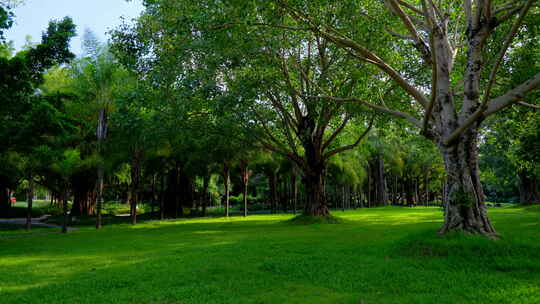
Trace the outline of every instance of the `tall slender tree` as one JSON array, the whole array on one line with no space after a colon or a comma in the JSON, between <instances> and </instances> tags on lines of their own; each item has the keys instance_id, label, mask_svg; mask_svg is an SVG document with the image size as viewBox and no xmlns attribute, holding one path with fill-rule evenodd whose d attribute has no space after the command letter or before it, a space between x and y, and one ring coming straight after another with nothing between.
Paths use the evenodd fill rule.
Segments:
<instances>
[{"instance_id":1,"label":"tall slender tree","mask_svg":"<svg viewBox=\"0 0 540 304\"><path fill-rule=\"evenodd\" d=\"M96 130L96 135L97 143L96 148L101 160L97 164L97 176L96 189L97 193L96 228L100 229L102 224L101 215L103 200L103 193L105 166L103 158L104 144L108 131L108 122L110 111L112 111L114 103L114 97L124 78L125 72L117 61L109 51L107 46L100 43L91 32L87 30L83 38L83 43L85 56L73 64L72 71L75 79L74 83L81 98L85 99L90 104L94 106L97 115Z\"/></svg>"}]
</instances>

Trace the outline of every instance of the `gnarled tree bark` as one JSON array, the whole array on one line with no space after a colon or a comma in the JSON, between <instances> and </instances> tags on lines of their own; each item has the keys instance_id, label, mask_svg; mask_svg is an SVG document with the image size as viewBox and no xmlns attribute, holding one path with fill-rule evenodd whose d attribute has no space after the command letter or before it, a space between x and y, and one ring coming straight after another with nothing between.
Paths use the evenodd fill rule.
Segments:
<instances>
[{"instance_id":1,"label":"gnarled tree bark","mask_svg":"<svg viewBox=\"0 0 540 304\"><path fill-rule=\"evenodd\" d=\"M324 188L325 169L324 165L320 164L313 164L308 172L305 173L302 179L306 192L306 197L303 214L310 216L326 216L331 215L327 205Z\"/></svg>"},{"instance_id":2,"label":"gnarled tree bark","mask_svg":"<svg viewBox=\"0 0 540 304\"><path fill-rule=\"evenodd\" d=\"M485 198L480 180L478 165L476 136L476 132L467 132L467 135L456 145L449 147L441 147L441 151L444 159L447 178L445 190L444 194L446 198L444 215L445 219L444 225L439 232L444 233L451 231L459 231L485 235L494 238L497 234L490 221L487 213L487 209L484 203Z\"/></svg>"}]
</instances>

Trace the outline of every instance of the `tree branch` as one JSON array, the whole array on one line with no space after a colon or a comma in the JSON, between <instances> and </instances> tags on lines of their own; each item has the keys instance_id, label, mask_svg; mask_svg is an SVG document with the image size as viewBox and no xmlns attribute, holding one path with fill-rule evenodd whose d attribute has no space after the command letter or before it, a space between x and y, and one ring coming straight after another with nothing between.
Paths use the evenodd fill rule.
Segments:
<instances>
[{"instance_id":1,"label":"tree branch","mask_svg":"<svg viewBox=\"0 0 540 304\"><path fill-rule=\"evenodd\" d=\"M505 55L508 49L519 29L522 23L524 18L532 4L534 0L528 0L525 5L521 11L519 16L513 25L506 39L494 65L490 73L488 84L482 105L484 107L490 97L492 88L496 78L496 73L497 73Z\"/></svg>"},{"instance_id":2,"label":"tree branch","mask_svg":"<svg viewBox=\"0 0 540 304\"><path fill-rule=\"evenodd\" d=\"M401 20L407 30L412 37L415 43L414 46L420 53L426 64L431 65L431 52L428 46L425 42L420 36L414 25L408 15L402 10L400 6L396 0L388 0L391 8L397 15Z\"/></svg>"},{"instance_id":3,"label":"tree branch","mask_svg":"<svg viewBox=\"0 0 540 304\"><path fill-rule=\"evenodd\" d=\"M210 30L218 30L225 29L234 25L238 25L257 26L261 26L275 28L288 30L292 30L296 31L300 30L305 31L310 29L308 28L294 27L282 25L277 25L259 22L241 22L237 21L239 22L229 22L211 27L207 29Z\"/></svg>"},{"instance_id":4,"label":"tree branch","mask_svg":"<svg viewBox=\"0 0 540 304\"><path fill-rule=\"evenodd\" d=\"M285 1L278 1L282 7L288 11L292 18L302 23L307 23L311 25L310 30L333 42L338 46L345 49L351 49L360 54L361 59L374 65L384 72L425 108L429 102L427 98L419 90L415 88L396 71L383 60L366 48L341 34L336 30L326 25L326 30L321 29L318 24L313 21L309 17L288 5Z\"/></svg>"},{"instance_id":5,"label":"tree branch","mask_svg":"<svg viewBox=\"0 0 540 304\"><path fill-rule=\"evenodd\" d=\"M308 168L307 167L303 159L297 155L291 153L284 150L282 150L265 141L261 139L259 139L260 142L263 148L276 153L280 154L294 162L300 166L304 168Z\"/></svg>"},{"instance_id":6,"label":"tree branch","mask_svg":"<svg viewBox=\"0 0 540 304\"><path fill-rule=\"evenodd\" d=\"M406 113L394 110L381 106L372 104L365 101L361 99L355 98L341 98L329 96L311 96L310 98L316 98L325 99L333 101L344 102L357 102L377 111L395 116L401 118L403 118L407 120L417 127L421 129L423 124L418 120L412 116Z\"/></svg>"},{"instance_id":7,"label":"tree branch","mask_svg":"<svg viewBox=\"0 0 540 304\"><path fill-rule=\"evenodd\" d=\"M272 133L265 121L260 116L257 112L258 111L253 111L256 117L256 120L260 122L260 123L263 127L263 129L270 140L276 144L276 145L281 146L283 145Z\"/></svg>"},{"instance_id":8,"label":"tree branch","mask_svg":"<svg viewBox=\"0 0 540 304\"><path fill-rule=\"evenodd\" d=\"M540 87L540 72L535 75L535 76L521 84L517 87L503 95L491 100L484 115L486 117L495 113L509 106L522 100L528 92Z\"/></svg>"},{"instance_id":9,"label":"tree branch","mask_svg":"<svg viewBox=\"0 0 540 304\"><path fill-rule=\"evenodd\" d=\"M506 38L502 49L492 70L491 71L487 89L482 102L475 112L460 126L444 141L444 145L448 146L455 140L474 123L480 119L488 116L522 99L526 93L540 85L540 72L535 76L513 90L504 95L492 100L488 106L488 104L492 87L495 82L496 74L507 50L514 38L522 23L523 19L534 0L528 0L522 9L519 17L513 25L511 30ZM537 80L539 84L535 84Z\"/></svg>"},{"instance_id":10,"label":"tree branch","mask_svg":"<svg viewBox=\"0 0 540 304\"><path fill-rule=\"evenodd\" d=\"M422 11L421 10L406 2L401 0L397 0L397 3L402 6L407 8L422 16L424 15Z\"/></svg>"},{"instance_id":11,"label":"tree branch","mask_svg":"<svg viewBox=\"0 0 540 304\"><path fill-rule=\"evenodd\" d=\"M374 119L372 118L370 122L368 127L354 143L350 145L344 146L328 152L323 155L323 159L327 159L336 154L344 151L352 149L359 145L363 138L365 138L370 131L373 125Z\"/></svg>"},{"instance_id":12,"label":"tree branch","mask_svg":"<svg viewBox=\"0 0 540 304\"><path fill-rule=\"evenodd\" d=\"M501 11L497 10L492 14L494 15L505 10L508 10L505 14L499 17L495 17L492 25L492 28L496 28L498 26L502 24L517 14L521 11L525 4L520 5L515 7L511 6L503 8L500 8L500 10ZM514 6L517 3L513 3Z\"/></svg>"},{"instance_id":13,"label":"tree branch","mask_svg":"<svg viewBox=\"0 0 540 304\"><path fill-rule=\"evenodd\" d=\"M278 114L280 117L283 123L284 127L284 135L285 135L290 147L294 153L298 154L295 142L291 132L291 128L293 128L294 133L298 136L298 132L288 119L286 115L290 114L285 111L283 112L281 111L279 106L275 105L273 107L277 108ZM275 104L279 104L278 100Z\"/></svg>"},{"instance_id":14,"label":"tree branch","mask_svg":"<svg viewBox=\"0 0 540 304\"><path fill-rule=\"evenodd\" d=\"M467 32L469 35L472 31L473 22L472 11L472 1L470 0L464 0L464 8L467 24Z\"/></svg>"},{"instance_id":15,"label":"tree branch","mask_svg":"<svg viewBox=\"0 0 540 304\"><path fill-rule=\"evenodd\" d=\"M321 151L325 151L328 147L335 139L338 135L340 133L341 133L349 121L351 117L350 115L346 115L346 116L342 123L331 135L328 139L323 145Z\"/></svg>"},{"instance_id":16,"label":"tree branch","mask_svg":"<svg viewBox=\"0 0 540 304\"><path fill-rule=\"evenodd\" d=\"M532 108L538 110L540 110L540 106L527 103L523 102L518 102L515 104L522 106Z\"/></svg>"},{"instance_id":17,"label":"tree branch","mask_svg":"<svg viewBox=\"0 0 540 304\"><path fill-rule=\"evenodd\" d=\"M287 63L285 62L285 58L280 55L278 55L281 60L281 69L285 79L285 81L290 91L290 95L292 99L293 103L293 107L295 116L298 123L302 120L302 115L300 107L298 101L298 91L293 87Z\"/></svg>"},{"instance_id":18,"label":"tree branch","mask_svg":"<svg viewBox=\"0 0 540 304\"><path fill-rule=\"evenodd\" d=\"M529 91L531 91L540 86L540 72L533 77L509 92L501 96L491 100L487 108L484 113L481 107L476 111L459 127L444 141L444 145L449 146L455 140L475 122L481 118L485 118L509 106L522 100Z\"/></svg>"},{"instance_id":19,"label":"tree branch","mask_svg":"<svg viewBox=\"0 0 540 304\"><path fill-rule=\"evenodd\" d=\"M431 82L432 86L431 91L431 98L425 113L422 126L422 133L426 135L429 125L429 120L432 114L433 109L437 98L438 79L437 62L437 50L435 46L435 35L434 31L430 31L429 36L430 45L432 52L432 78ZM431 11L427 8L427 4L423 0L422 3L429 21L432 26L433 27L437 26L433 23L437 21L435 21ZM434 5L431 0L429 4Z\"/></svg>"}]
</instances>

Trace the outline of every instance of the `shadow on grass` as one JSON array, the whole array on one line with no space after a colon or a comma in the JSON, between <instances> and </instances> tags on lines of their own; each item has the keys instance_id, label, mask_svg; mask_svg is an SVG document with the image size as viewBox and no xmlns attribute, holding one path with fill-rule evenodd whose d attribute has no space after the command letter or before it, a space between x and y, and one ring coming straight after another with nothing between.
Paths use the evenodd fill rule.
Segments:
<instances>
[{"instance_id":1,"label":"shadow on grass","mask_svg":"<svg viewBox=\"0 0 540 304\"><path fill-rule=\"evenodd\" d=\"M38 226L33 226L31 231L27 231L24 225L7 223L0 223L0 240L17 238L54 233L56 229L54 228Z\"/></svg>"},{"instance_id":2,"label":"shadow on grass","mask_svg":"<svg viewBox=\"0 0 540 304\"><path fill-rule=\"evenodd\" d=\"M540 273L540 244L538 244L532 239L504 238L496 241L490 240L485 237L481 236L462 233L453 233L441 236L431 231L426 231L417 233L410 234L394 243L391 253L394 257L402 257L420 260L433 260L438 262L445 260L453 264L483 269L487 269L504 272L521 271L527 272Z\"/></svg>"},{"instance_id":3,"label":"shadow on grass","mask_svg":"<svg viewBox=\"0 0 540 304\"><path fill-rule=\"evenodd\" d=\"M285 221L285 223L301 225L324 224L339 224L344 223L348 220L346 220L342 218L331 215L327 216L315 216L299 215L297 216L296 216L291 219Z\"/></svg>"}]
</instances>

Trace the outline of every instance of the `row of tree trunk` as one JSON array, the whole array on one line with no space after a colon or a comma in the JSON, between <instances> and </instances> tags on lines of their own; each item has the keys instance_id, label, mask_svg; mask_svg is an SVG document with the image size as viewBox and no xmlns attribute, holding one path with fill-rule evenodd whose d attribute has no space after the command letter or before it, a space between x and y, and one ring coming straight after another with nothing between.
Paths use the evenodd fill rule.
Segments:
<instances>
[{"instance_id":1,"label":"row of tree trunk","mask_svg":"<svg viewBox=\"0 0 540 304\"><path fill-rule=\"evenodd\" d=\"M343 210L361 207L393 205L428 205L433 200L439 198L443 202L446 189L436 193L430 191L429 170L424 170L423 176L406 174L402 176L386 174L384 168L384 160L378 156L371 160L367 169L367 178L363 186L359 187L335 182L327 182L325 176L302 176L295 166L288 174L280 174L271 170L267 172L269 191L267 198L271 213L296 211L301 208L310 208L309 200L325 200L325 206ZM187 174L180 163L176 163L175 167L152 177L152 187L151 194L152 206L159 206L159 218L174 218L188 215L183 211L198 207L204 217L210 200L208 189L211 174L208 170L203 177L203 188L196 192L194 178ZM82 173L74 178L71 190L73 201L70 216L96 216L98 194L92 182L96 175ZM137 223L137 206L142 198L142 161L140 157L133 157L131 168L131 181L128 198L132 225ZM540 199L538 180L522 172L519 176L521 199L522 203L537 203ZM240 167L243 201L243 215L248 216L249 179L253 173L246 162L241 162ZM224 165L222 171L225 191L224 196L225 215L230 216L229 198L230 194L230 165ZM66 218L64 227L67 226L67 206L68 192L51 194L51 202L63 207ZM31 228L31 215L34 187L33 177L29 177L28 198L27 229ZM0 193L0 208L9 208L11 192L5 188ZM156 184L162 184L159 190ZM313 211L316 215L320 211Z\"/></svg>"}]
</instances>

